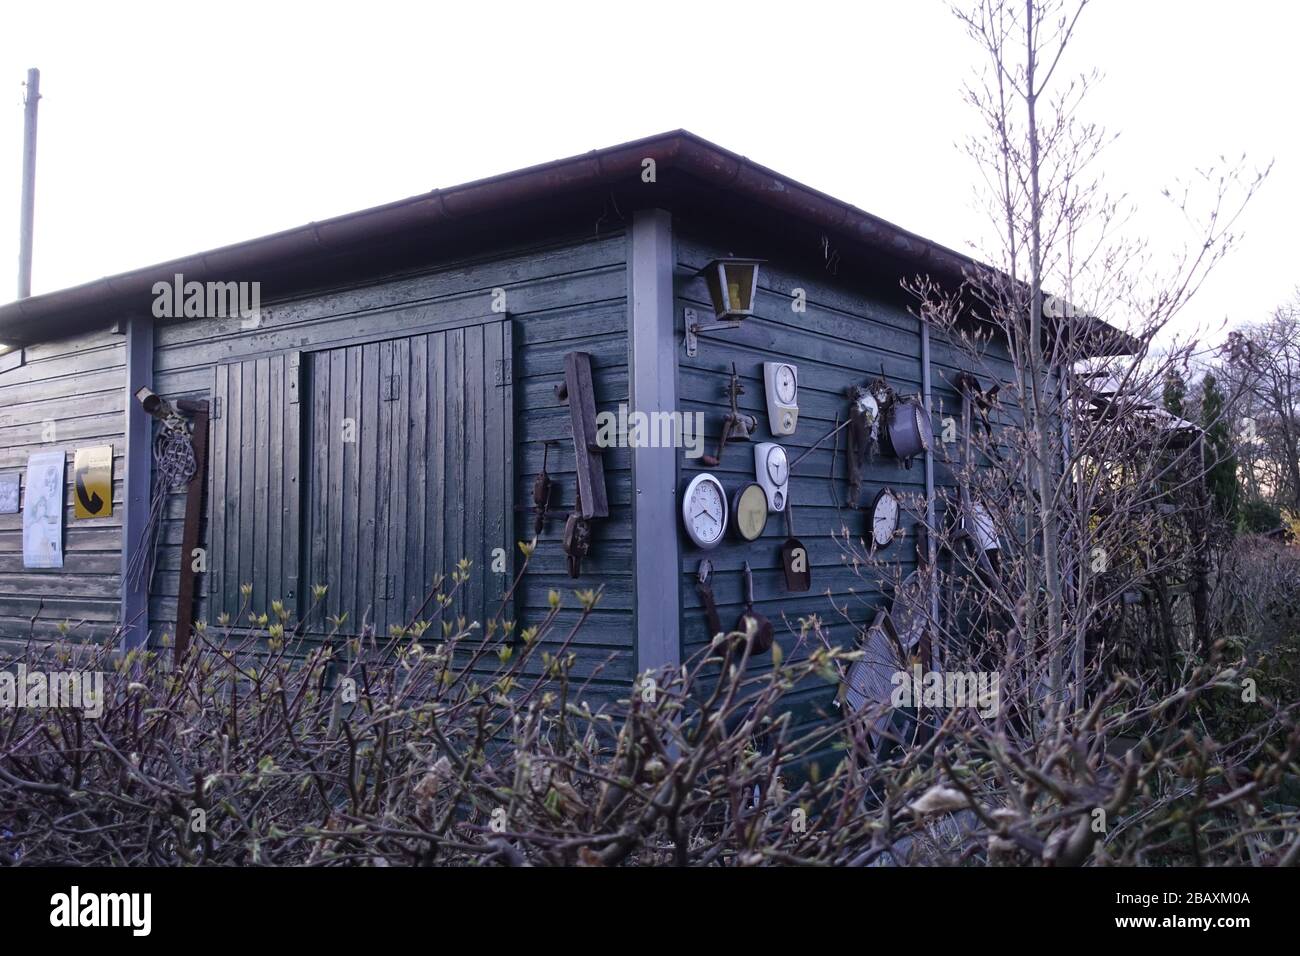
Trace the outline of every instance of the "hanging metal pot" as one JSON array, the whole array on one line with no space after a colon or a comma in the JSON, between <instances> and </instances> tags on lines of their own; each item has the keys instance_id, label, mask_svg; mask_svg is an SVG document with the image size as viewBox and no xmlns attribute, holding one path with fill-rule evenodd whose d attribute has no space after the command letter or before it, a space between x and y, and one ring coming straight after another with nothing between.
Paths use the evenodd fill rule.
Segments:
<instances>
[{"instance_id":1,"label":"hanging metal pot","mask_svg":"<svg viewBox=\"0 0 1300 956\"><path fill-rule=\"evenodd\" d=\"M895 457L909 465L912 458L929 450L933 440L932 426L919 400L912 398L895 401L888 410L886 431L891 449Z\"/></svg>"}]
</instances>

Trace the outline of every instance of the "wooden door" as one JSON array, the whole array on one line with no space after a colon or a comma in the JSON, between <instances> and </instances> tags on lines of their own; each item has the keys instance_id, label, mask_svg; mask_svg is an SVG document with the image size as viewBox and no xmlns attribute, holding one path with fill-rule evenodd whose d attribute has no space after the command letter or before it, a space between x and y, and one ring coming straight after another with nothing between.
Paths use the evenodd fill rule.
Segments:
<instances>
[{"instance_id":1,"label":"wooden door","mask_svg":"<svg viewBox=\"0 0 1300 956\"><path fill-rule=\"evenodd\" d=\"M513 559L513 491L511 337L507 321L493 322L310 353L304 357L308 412L305 421L303 559L307 609L313 584L328 584L328 594L310 622L313 630L330 629L329 620L346 615L341 631L356 634L367 623L381 636L419 617L431 617L434 577L445 574L444 593L452 587L449 578L463 557L472 561L470 581L459 589L455 612L481 622L494 613L508 586Z\"/></svg>"},{"instance_id":2,"label":"wooden door","mask_svg":"<svg viewBox=\"0 0 1300 956\"><path fill-rule=\"evenodd\" d=\"M214 622L224 613L238 626L248 623L249 616L272 613L272 602L279 600L292 611L299 597L300 499L298 353L284 353L217 366L210 441L211 481L208 539L208 619ZM245 585L252 587L246 598L240 588Z\"/></svg>"}]
</instances>

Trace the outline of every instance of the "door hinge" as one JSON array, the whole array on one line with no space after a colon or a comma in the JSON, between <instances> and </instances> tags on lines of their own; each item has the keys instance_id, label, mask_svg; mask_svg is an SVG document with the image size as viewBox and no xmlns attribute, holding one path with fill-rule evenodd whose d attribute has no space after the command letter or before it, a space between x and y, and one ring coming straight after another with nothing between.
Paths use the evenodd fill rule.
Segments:
<instances>
[{"instance_id":1,"label":"door hinge","mask_svg":"<svg viewBox=\"0 0 1300 956\"><path fill-rule=\"evenodd\" d=\"M212 398L210 420L216 420L222 418L223 408L223 400L220 396Z\"/></svg>"},{"instance_id":2,"label":"door hinge","mask_svg":"<svg viewBox=\"0 0 1300 956\"><path fill-rule=\"evenodd\" d=\"M508 359L499 359L494 362L494 384L498 386L508 385L512 384L512 362Z\"/></svg>"},{"instance_id":3,"label":"door hinge","mask_svg":"<svg viewBox=\"0 0 1300 956\"><path fill-rule=\"evenodd\" d=\"M399 398L401 383L401 379L400 374L393 374L385 377L384 383L383 396L383 401L393 401Z\"/></svg>"},{"instance_id":4,"label":"door hinge","mask_svg":"<svg viewBox=\"0 0 1300 956\"><path fill-rule=\"evenodd\" d=\"M290 404L298 404L301 381L301 372L300 353L294 352L289 357L289 365L287 383Z\"/></svg>"}]
</instances>

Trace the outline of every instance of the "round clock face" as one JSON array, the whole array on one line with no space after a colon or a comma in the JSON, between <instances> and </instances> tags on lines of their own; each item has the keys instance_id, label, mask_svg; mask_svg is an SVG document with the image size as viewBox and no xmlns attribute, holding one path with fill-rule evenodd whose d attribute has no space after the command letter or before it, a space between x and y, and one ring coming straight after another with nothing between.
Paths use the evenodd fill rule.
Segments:
<instances>
[{"instance_id":1,"label":"round clock face","mask_svg":"<svg viewBox=\"0 0 1300 956\"><path fill-rule=\"evenodd\" d=\"M774 485L784 485L788 476L788 466L784 449L778 446L769 450L766 463L769 478Z\"/></svg>"},{"instance_id":2,"label":"round clock face","mask_svg":"<svg viewBox=\"0 0 1300 956\"><path fill-rule=\"evenodd\" d=\"M693 542L702 549L716 546L721 540L726 527L728 510L725 495L721 484L713 475L705 473L696 476L690 483L683 498L682 512L686 531Z\"/></svg>"},{"instance_id":3,"label":"round clock face","mask_svg":"<svg viewBox=\"0 0 1300 956\"><path fill-rule=\"evenodd\" d=\"M747 541L753 541L761 535L765 527L768 516L767 499L762 489L757 483L751 483L741 488L735 497L732 511L736 532Z\"/></svg>"},{"instance_id":4,"label":"round clock face","mask_svg":"<svg viewBox=\"0 0 1300 956\"><path fill-rule=\"evenodd\" d=\"M884 489L878 495L872 508L872 535L874 544L878 547L884 547L892 541L898 525L899 515L899 501L889 489Z\"/></svg>"},{"instance_id":5,"label":"round clock face","mask_svg":"<svg viewBox=\"0 0 1300 956\"><path fill-rule=\"evenodd\" d=\"M782 365L776 370L775 383L775 389L778 400L782 403L788 405L793 405L795 401L797 384L795 370L790 365Z\"/></svg>"}]
</instances>

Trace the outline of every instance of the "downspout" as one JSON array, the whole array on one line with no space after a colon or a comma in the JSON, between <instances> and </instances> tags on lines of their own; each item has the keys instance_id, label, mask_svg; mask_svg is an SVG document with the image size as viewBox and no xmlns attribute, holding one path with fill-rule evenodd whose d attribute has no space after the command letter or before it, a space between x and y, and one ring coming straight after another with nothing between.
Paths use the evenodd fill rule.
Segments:
<instances>
[{"instance_id":1,"label":"downspout","mask_svg":"<svg viewBox=\"0 0 1300 956\"><path fill-rule=\"evenodd\" d=\"M927 530L927 562L930 579L929 590L931 601L931 617L937 629L939 618L939 609L935 515L934 442L930 441L925 451L926 526ZM920 326L922 377L922 397L927 420L932 421L932 391L930 338L929 325L924 318L919 318Z\"/></svg>"}]
</instances>

